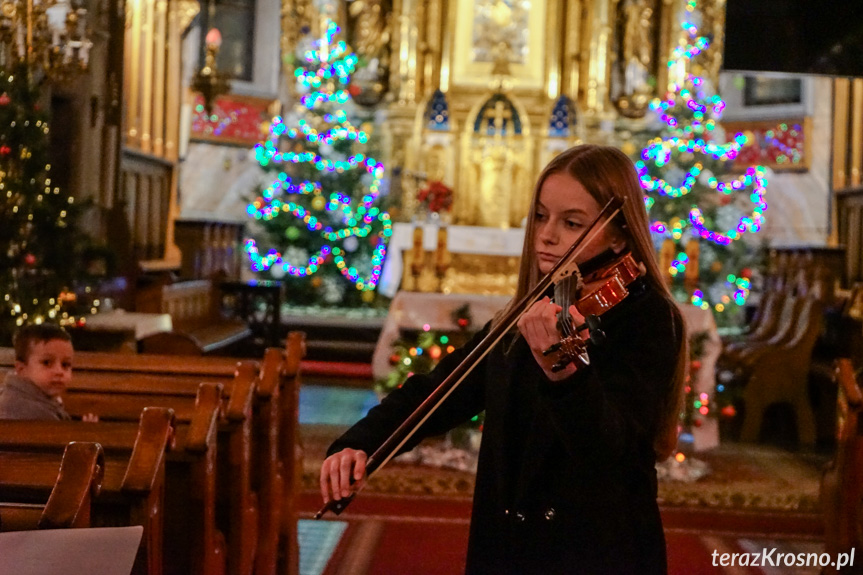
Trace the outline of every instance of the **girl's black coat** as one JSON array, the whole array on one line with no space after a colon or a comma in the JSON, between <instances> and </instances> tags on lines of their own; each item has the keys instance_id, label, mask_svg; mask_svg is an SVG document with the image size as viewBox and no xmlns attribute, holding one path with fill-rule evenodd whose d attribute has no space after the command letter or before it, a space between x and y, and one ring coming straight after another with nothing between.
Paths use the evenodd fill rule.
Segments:
<instances>
[{"instance_id":1,"label":"girl's black coat","mask_svg":"<svg viewBox=\"0 0 863 575\"><path fill-rule=\"evenodd\" d=\"M477 473L466 571L470 574L635 573L665 573L666 565L665 542L656 499L657 489L653 443L661 408L670 387L675 367L681 329L679 313L641 278L631 285L629 297L601 317L607 339L604 345L590 352L591 364L564 381L555 383L545 377L522 338L507 337L495 347L404 448L411 449L424 437L440 434L482 412L486 412ZM466 345L444 358L431 374L411 377L403 386L391 393L330 447L328 455L350 446L371 454L470 351L488 331L488 325Z\"/></svg>"}]
</instances>

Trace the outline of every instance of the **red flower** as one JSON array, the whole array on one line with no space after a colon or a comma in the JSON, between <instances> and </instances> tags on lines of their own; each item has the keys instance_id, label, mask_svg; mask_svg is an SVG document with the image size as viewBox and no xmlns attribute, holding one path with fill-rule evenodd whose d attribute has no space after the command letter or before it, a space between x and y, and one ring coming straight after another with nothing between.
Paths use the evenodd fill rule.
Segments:
<instances>
[{"instance_id":1,"label":"red flower","mask_svg":"<svg viewBox=\"0 0 863 575\"><path fill-rule=\"evenodd\" d=\"M5 146L0 147L0 155L7 155L11 152L11 148L9 146L3 145Z\"/></svg>"},{"instance_id":2,"label":"red flower","mask_svg":"<svg viewBox=\"0 0 863 575\"><path fill-rule=\"evenodd\" d=\"M434 181L429 183L417 192L417 200L426 206L430 212L447 212L451 209L453 200L452 196L454 191L440 181Z\"/></svg>"}]
</instances>

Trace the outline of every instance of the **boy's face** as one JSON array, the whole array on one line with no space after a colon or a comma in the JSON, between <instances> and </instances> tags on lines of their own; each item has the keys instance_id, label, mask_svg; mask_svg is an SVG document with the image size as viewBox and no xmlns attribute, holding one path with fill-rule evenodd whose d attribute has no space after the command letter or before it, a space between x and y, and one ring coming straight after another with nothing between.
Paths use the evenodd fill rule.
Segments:
<instances>
[{"instance_id":1,"label":"boy's face","mask_svg":"<svg viewBox=\"0 0 863 575\"><path fill-rule=\"evenodd\" d=\"M16 374L30 380L49 396L56 397L63 393L71 380L72 370L73 348L71 342L59 339L47 341L41 341L31 344L27 362L15 361L15 368Z\"/></svg>"}]
</instances>

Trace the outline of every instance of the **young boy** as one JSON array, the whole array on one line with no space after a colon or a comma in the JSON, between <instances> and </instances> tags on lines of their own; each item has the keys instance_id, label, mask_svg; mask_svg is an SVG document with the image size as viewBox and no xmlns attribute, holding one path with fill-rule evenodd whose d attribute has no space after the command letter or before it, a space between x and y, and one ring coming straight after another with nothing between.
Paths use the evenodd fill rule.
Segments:
<instances>
[{"instance_id":1,"label":"young boy","mask_svg":"<svg viewBox=\"0 0 863 575\"><path fill-rule=\"evenodd\" d=\"M15 371L9 373L0 389L0 419L31 420L70 420L70 415L63 409L61 396L71 380L72 370L73 348L69 334L58 325L45 323L25 326L19 329L14 338L15 360Z\"/></svg>"}]
</instances>

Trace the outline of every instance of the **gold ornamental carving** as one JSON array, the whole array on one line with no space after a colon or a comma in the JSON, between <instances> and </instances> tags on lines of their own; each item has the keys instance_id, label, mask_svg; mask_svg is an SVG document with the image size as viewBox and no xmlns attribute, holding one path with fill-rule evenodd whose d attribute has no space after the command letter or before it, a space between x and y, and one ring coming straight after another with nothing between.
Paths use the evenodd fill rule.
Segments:
<instances>
[{"instance_id":1,"label":"gold ornamental carving","mask_svg":"<svg viewBox=\"0 0 863 575\"><path fill-rule=\"evenodd\" d=\"M354 100L379 118L383 160L391 177L391 193L402 200L392 213L395 221L427 220L416 193L430 182L440 182L453 190L452 224L500 228L522 226L538 172L555 155L577 143L605 143L632 149L631 134L644 129L649 101L665 94L671 76L666 64L681 38L680 20L686 0L355 0L338 3L338 20L347 33L346 41L368 66L353 77L361 92ZM454 254L444 267L434 253L405 250L405 282L418 281L427 290L470 290L470 285L504 286L512 270L491 256ZM699 0L699 28L714 38L700 70L691 70L715 83L721 61L725 0ZM282 40L285 55L293 52L303 26L315 27L313 0L282 0Z\"/></svg>"},{"instance_id":2,"label":"gold ornamental carving","mask_svg":"<svg viewBox=\"0 0 863 575\"><path fill-rule=\"evenodd\" d=\"M199 14L201 7L199 0L178 0L174 9L177 19L177 23L180 31L185 32L188 28L194 19Z\"/></svg>"},{"instance_id":3,"label":"gold ornamental carving","mask_svg":"<svg viewBox=\"0 0 863 575\"><path fill-rule=\"evenodd\" d=\"M388 0L355 0L348 4L348 41L355 53L366 62L366 65L357 70L352 81L361 89L354 99L362 105L369 106L378 104L383 98L388 90L389 78L392 15Z\"/></svg>"},{"instance_id":4,"label":"gold ornamental carving","mask_svg":"<svg viewBox=\"0 0 863 575\"><path fill-rule=\"evenodd\" d=\"M655 75L654 54L654 28L655 0L621 0L618 21L618 34L614 59L612 89L614 103L621 115L632 118L642 117L646 113L649 102L654 95L654 90L650 83L650 78Z\"/></svg>"}]
</instances>

